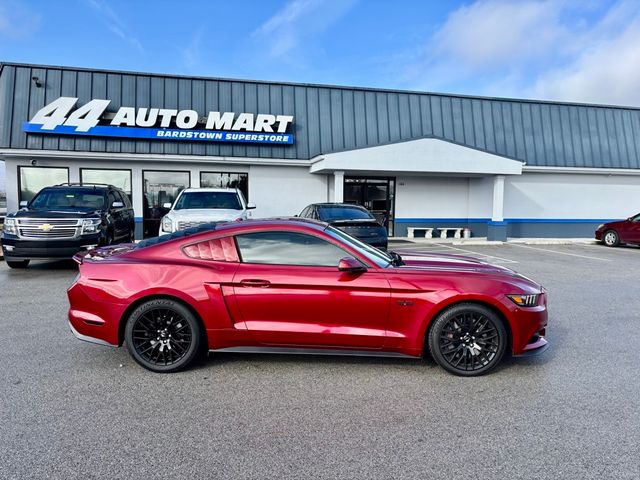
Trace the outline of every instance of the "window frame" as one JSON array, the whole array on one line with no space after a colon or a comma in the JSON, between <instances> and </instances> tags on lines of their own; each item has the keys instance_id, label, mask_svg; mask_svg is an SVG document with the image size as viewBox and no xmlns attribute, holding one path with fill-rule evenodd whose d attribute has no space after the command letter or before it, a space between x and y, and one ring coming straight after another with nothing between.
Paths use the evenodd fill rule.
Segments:
<instances>
[{"instance_id":1,"label":"window frame","mask_svg":"<svg viewBox=\"0 0 640 480\"><path fill-rule=\"evenodd\" d=\"M22 195L22 176L21 171L23 168L32 169L55 169L66 170L67 174L67 181L62 183L69 183L70 168L68 167L49 166L27 165L18 165L18 200L19 204L23 200ZM27 201L30 203L36 197L39 192L38 190L31 200ZM53 185L48 185L49 187L59 185L57 184L51 184Z\"/></svg>"},{"instance_id":2,"label":"window frame","mask_svg":"<svg viewBox=\"0 0 640 480\"><path fill-rule=\"evenodd\" d=\"M116 185L114 185L117 189L121 190L128 196L133 196L133 182L132 169L120 168L101 168L82 167L80 170L80 183L84 183L83 174L84 171L114 171L129 172L129 181L131 192L127 192Z\"/></svg>"},{"instance_id":3,"label":"window frame","mask_svg":"<svg viewBox=\"0 0 640 480\"><path fill-rule=\"evenodd\" d=\"M247 204L249 203L249 172L227 171L199 171L199 182L201 188L225 188L223 187L202 187L202 180L203 174L215 174L242 175L246 175L246 189L247 191L245 196L241 189L237 188L243 195L244 199Z\"/></svg>"}]
</instances>

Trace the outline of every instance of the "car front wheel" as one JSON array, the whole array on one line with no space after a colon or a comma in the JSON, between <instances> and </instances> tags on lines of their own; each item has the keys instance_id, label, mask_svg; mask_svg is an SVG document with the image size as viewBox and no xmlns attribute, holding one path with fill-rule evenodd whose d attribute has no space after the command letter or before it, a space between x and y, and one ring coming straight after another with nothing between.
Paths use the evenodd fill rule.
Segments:
<instances>
[{"instance_id":1,"label":"car front wheel","mask_svg":"<svg viewBox=\"0 0 640 480\"><path fill-rule=\"evenodd\" d=\"M448 372L462 376L478 376L489 372L500 362L505 352L508 341L505 327L498 315L488 308L482 305L470 303L465 303L451 306L437 316L429 332L428 342L430 351L435 361Z\"/></svg>"},{"instance_id":2,"label":"car front wheel","mask_svg":"<svg viewBox=\"0 0 640 480\"><path fill-rule=\"evenodd\" d=\"M619 237L616 231L612 230L607 230L609 231L606 231L603 237L603 242L606 246L610 247L614 247L619 245L620 241L619 242Z\"/></svg>"},{"instance_id":3,"label":"car front wheel","mask_svg":"<svg viewBox=\"0 0 640 480\"><path fill-rule=\"evenodd\" d=\"M138 364L151 371L168 373L180 370L188 366L197 356L203 336L198 320L190 310L179 302L169 299L154 299L146 302L137 307L131 314L128 319L125 330L125 341L130 354Z\"/></svg>"}]
</instances>

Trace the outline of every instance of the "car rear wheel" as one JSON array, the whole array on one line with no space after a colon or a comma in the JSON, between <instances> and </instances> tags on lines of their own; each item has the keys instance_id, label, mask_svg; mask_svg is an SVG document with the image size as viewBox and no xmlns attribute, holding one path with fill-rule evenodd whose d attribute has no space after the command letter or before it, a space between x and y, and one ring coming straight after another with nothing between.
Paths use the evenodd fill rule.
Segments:
<instances>
[{"instance_id":1,"label":"car rear wheel","mask_svg":"<svg viewBox=\"0 0 640 480\"><path fill-rule=\"evenodd\" d=\"M612 230L607 230L603 236L603 242L606 246L610 247L614 247L619 245L620 241L619 240L619 236L616 231Z\"/></svg>"},{"instance_id":2,"label":"car rear wheel","mask_svg":"<svg viewBox=\"0 0 640 480\"><path fill-rule=\"evenodd\" d=\"M145 302L136 308L129 317L125 329L125 341L131 355L138 364L152 371L168 373L180 370L188 366L197 356L203 336L198 320L190 310L179 302L168 299L157 299Z\"/></svg>"},{"instance_id":3,"label":"car rear wheel","mask_svg":"<svg viewBox=\"0 0 640 480\"><path fill-rule=\"evenodd\" d=\"M12 261L7 260L6 262L9 267L13 269L22 269L27 268L30 262L30 260Z\"/></svg>"},{"instance_id":4,"label":"car rear wheel","mask_svg":"<svg viewBox=\"0 0 640 480\"><path fill-rule=\"evenodd\" d=\"M478 304L466 303L453 306L444 311L437 316L430 331L428 341L430 351L436 362L443 368L451 373L462 376L478 376L489 372L501 361L507 346L507 333L504 325L498 315L488 308Z\"/></svg>"}]
</instances>

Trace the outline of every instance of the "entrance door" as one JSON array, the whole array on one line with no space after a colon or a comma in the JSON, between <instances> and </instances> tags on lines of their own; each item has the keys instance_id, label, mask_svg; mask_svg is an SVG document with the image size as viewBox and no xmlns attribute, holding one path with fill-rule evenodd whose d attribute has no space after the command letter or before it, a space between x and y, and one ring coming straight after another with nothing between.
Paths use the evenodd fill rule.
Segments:
<instances>
[{"instance_id":1,"label":"entrance door","mask_svg":"<svg viewBox=\"0 0 640 480\"><path fill-rule=\"evenodd\" d=\"M169 210L163 207L163 203L173 203L179 193L190 185L190 173L186 171L143 171L143 215L144 237L145 238L158 236L160 223L161 219Z\"/></svg>"},{"instance_id":2,"label":"entrance door","mask_svg":"<svg viewBox=\"0 0 640 480\"><path fill-rule=\"evenodd\" d=\"M389 236L393 236L394 226L395 178L361 177L345 177L344 184L344 202L363 206L369 210L382 225L386 227Z\"/></svg>"}]
</instances>

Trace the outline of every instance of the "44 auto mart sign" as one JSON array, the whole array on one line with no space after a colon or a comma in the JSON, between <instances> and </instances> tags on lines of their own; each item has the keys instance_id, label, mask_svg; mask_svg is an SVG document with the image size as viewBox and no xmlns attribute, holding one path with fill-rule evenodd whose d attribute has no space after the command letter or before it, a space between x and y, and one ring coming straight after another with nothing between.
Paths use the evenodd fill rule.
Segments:
<instances>
[{"instance_id":1,"label":"44 auto mart sign","mask_svg":"<svg viewBox=\"0 0 640 480\"><path fill-rule=\"evenodd\" d=\"M74 110L78 97L60 97L38 111L29 122L23 123L23 131L29 133L87 136L188 141L231 142L273 144L294 144L294 135L286 132L293 121L293 115L258 114L210 111L206 116L200 117L197 111L159 108L146 108L120 107L114 114L105 112L112 100L94 99Z\"/></svg>"}]
</instances>

